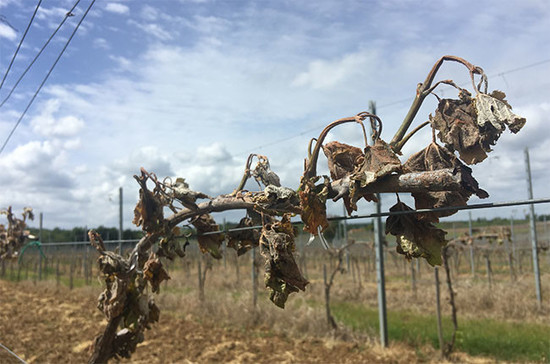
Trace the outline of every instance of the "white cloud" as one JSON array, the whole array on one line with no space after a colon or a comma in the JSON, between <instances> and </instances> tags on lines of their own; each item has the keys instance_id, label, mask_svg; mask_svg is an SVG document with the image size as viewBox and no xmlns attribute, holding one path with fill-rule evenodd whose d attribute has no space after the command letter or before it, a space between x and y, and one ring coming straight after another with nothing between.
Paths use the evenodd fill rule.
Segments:
<instances>
[{"instance_id":1,"label":"white cloud","mask_svg":"<svg viewBox=\"0 0 550 364\"><path fill-rule=\"evenodd\" d=\"M9 40L14 40L17 38L17 34L14 29L13 29L8 25L0 21L0 38L5 38Z\"/></svg>"},{"instance_id":2,"label":"white cloud","mask_svg":"<svg viewBox=\"0 0 550 364\"><path fill-rule=\"evenodd\" d=\"M149 21L155 21L158 19L159 15L159 11L155 8L151 6L146 4L147 5L144 5L141 12L141 16L144 20Z\"/></svg>"},{"instance_id":3,"label":"white cloud","mask_svg":"<svg viewBox=\"0 0 550 364\"><path fill-rule=\"evenodd\" d=\"M314 89L328 89L339 85L363 73L372 68L375 57L369 52L362 51L355 53L347 54L340 58L332 61L320 60L314 60L308 66L307 71L298 74L292 82L292 86L303 86L310 87Z\"/></svg>"},{"instance_id":4,"label":"white cloud","mask_svg":"<svg viewBox=\"0 0 550 364\"><path fill-rule=\"evenodd\" d=\"M159 25L155 23L149 23L145 24L136 22L132 20L129 23L133 24L149 35L160 40L164 41L168 41L174 38L172 34Z\"/></svg>"},{"instance_id":5,"label":"white cloud","mask_svg":"<svg viewBox=\"0 0 550 364\"><path fill-rule=\"evenodd\" d=\"M223 1L215 6L166 1L142 4L134 19L120 22L120 17L97 17L94 28L80 39L101 48L94 50L98 61L89 69L99 75L91 80L87 71L80 71L76 41L70 58L65 58L66 78L60 68L40 98L53 100L31 110L30 123L23 122L12 143L37 156L21 170L15 160L23 152L0 154L0 167L13 171L3 176L13 181L25 178L25 185L2 184L11 195L0 197L0 205L9 198L36 201L44 207L51 206L52 225L116 224L117 205L109 200L109 196L116 200L119 186L124 186L126 227L139 189L132 177L142 166L160 176L180 176L186 178L191 187L212 195L231 192L240 180L248 151L267 155L285 185L296 188L302 171L307 143L329 122L367 109L369 100L376 100L384 124L383 139L390 140L413 99L417 83L423 81L436 59L446 53L458 54L485 68L489 75L526 64L522 58L543 59L542 44L548 41L548 21L533 13L527 26L509 33L497 25L512 24L519 3L498 9L498 22L488 21L482 26L468 15L468 6L437 5L453 12L434 11L434 5L383 3L366 5L360 2L347 6L331 1L318 1L314 5L298 2L291 7L272 1L260 7L243 2L233 3L229 13ZM507 74L505 83L498 77L490 79L491 87L506 88L515 111L528 117L528 125L517 135L504 134L487 161L474 168L474 175L495 201L524 195L523 147L532 146L532 165L537 174L534 191L543 191L549 144L544 119L550 110L544 102L550 87L542 75L547 73L547 67ZM330 138L363 147L362 135L358 126L336 128ZM421 149L432 139L428 129L416 135L406 147L405 155ZM467 71L453 64L442 67L439 79L468 79ZM425 120L435 107L435 98L430 98L420 110L415 125ZM0 110L0 131L10 130L7 122L20 114ZM508 36L514 36L521 51L510 54ZM44 192L63 184L68 186L64 194ZM341 214L341 204L331 204L330 213ZM319 170L326 174L326 160L321 156ZM360 203L361 212L370 211L370 205ZM108 39L109 52L101 52ZM411 101L392 103L407 97ZM39 181L54 178L47 185ZM53 177L47 175L54 165ZM82 52L87 57L95 53Z\"/></svg>"},{"instance_id":6,"label":"white cloud","mask_svg":"<svg viewBox=\"0 0 550 364\"><path fill-rule=\"evenodd\" d=\"M206 164L210 164L229 161L232 158L231 155L225 146L218 142L216 142L208 146L200 146L197 150L196 156L199 161Z\"/></svg>"},{"instance_id":7,"label":"white cloud","mask_svg":"<svg viewBox=\"0 0 550 364\"><path fill-rule=\"evenodd\" d=\"M111 48L108 42L105 38L95 38L93 42L94 47L101 49L108 50Z\"/></svg>"},{"instance_id":8,"label":"white cloud","mask_svg":"<svg viewBox=\"0 0 550 364\"><path fill-rule=\"evenodd\" d=\"M106 4L105 9L106 11L118 14L128 14L130 10L128 6L123 4L110 2Z\"/></svg>"},{"instance_id":9,"label":"white cloud","mask_svg":"<svg viewBox=\"0 0 550 364\"><path fill-rule=\"evenodd\" d=\"M118 67L122 70L129 70L132 64L132 63L128 58L121 56L116 56L113 55L109 56L110 59L117 63Z\"/></svg>"},{"instance_id":10,"label":"white cloud","mask_svg":"<svg viewBox=\"0 0 550 364\"><path fill-rule=\"evenodd\" d=\"M33 118L31 122L31 126L35 132L45 137L56 138L70 138L79 134L85 124L83 120L75 116L69 115L58 118L54 116L59 112L61 104L59 100L50 99L50 100L46 102L41 114Z\"/></svg>"}]
</instances>

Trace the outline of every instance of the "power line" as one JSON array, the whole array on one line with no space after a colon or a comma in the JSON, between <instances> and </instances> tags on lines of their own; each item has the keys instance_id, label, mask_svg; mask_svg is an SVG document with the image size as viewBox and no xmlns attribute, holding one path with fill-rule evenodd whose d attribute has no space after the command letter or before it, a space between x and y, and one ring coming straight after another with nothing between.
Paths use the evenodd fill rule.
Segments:
<instances>
[{"instance_id":1,"label":"power line","mask_svg":"<svg viewBox=\"0 0 550 364\"><path fill-rule=\"evenodd\" d=\"M17 81L10 91L6 98L4 99L0 105L0 109L11 96L21 81L29 70L40 56L45 49L49 44L58 31L69 17L73 16L72 12L76 7L79 4L80 0L77 0L73 7L68 11L63 19L37 54L32 61L27 67Z\"/></svg>"},{"instance_id":2,"label":"power line","mask_svg":"<svg viewBox=\"0 0 550 364\"><path fill-rule=\"evenodd\" d=\"M71 41L79 28L81 24L91 9L94 4L96 0L92 0L88 8L82 17L69 38L52 66L43 80L25 109L21 115L0 149L0 155L23 118L36 98L38 94L49 77L55 67Z\"/></svg>"},{"instance_id":3,"label":"power line","mask_svg":"<svg viewBox=\"0 0 550 364\"><path fill-rule=\"evenodd\" d=\"M23 35L13 56L8 67L0 85L0 89L1 89L13 64L16 57L29 30L37 12L41 4L42 0L39 0L37 5L32 16L26 29Z\"/></svg>"},{"instance_id":4,"label":"power line","mask_svg":"<svg viewBox=\"0 0 550 364\"><path fill-rule=\"evenodd\" d=\"M294 135L272 141L254 148L249 149L246 151L235 154L236 155L241 155L256 151L262 148L267 147L281 143L299 137L317 130L325 126L325 124L319 125L319 126L305 130ZM504 71L496 74L490 75L490 77L494 77L503 76L507 74L512 73L539 66L543 64L550 63L550 59L546 59L541 61L536 62L526 65ZM384 108L395 105L400 104L411 101L413 98L409 97L382 104L377 108Z\"/></svg>"}]
</instances>

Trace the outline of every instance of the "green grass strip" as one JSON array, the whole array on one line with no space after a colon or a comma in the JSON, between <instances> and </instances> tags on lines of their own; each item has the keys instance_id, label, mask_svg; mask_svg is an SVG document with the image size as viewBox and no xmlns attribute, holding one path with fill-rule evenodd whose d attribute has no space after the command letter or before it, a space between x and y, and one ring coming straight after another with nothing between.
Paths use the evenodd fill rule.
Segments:
<instances>
[{"instance_id":1,"label":"green grass strip","mask_svg":"<svg viewBox=\"0 0 550 364\"><path fill-rule=\"evenodd\" d=\"M462 319L458 316L459 331L457 332L456 349L474 356L485 356L494 358L498 360L550 362L550 325L546 325L530 323L512 323L499 321L491 319ZM406 342L414 346L429 343L435 348L439 347L437 332L436 313L423 315L402 311L389 311L388 316L388 336L390 340ZM378 311L358 304L342 302L335 302L331 307L333 315L338 321L351 328L377 335L379 330ZM450 340L452 329L452 323L449 317L443 317L444 342Z\"/></svg>"}]
</instances>

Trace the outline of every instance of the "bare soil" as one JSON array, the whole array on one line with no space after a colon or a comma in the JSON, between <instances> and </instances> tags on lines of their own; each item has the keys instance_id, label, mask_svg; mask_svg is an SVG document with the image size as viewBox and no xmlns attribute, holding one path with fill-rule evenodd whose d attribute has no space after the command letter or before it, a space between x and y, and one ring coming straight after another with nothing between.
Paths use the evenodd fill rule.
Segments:
<instances>
[{"instance_id":1,"label":"bare soil","mask_svg":"<svg viewBox=\"0 0 550 364\"><path fill-rule=\"evenodd\" d=\"M353 342L322 339L298 339L271 332L268 328L245 330L202 324L168 314L163 314L159 323L146 333L146 341L139 346L131 361L135 363L259 363L263 362L296 363L356 363L417 362L422 361L415 353L414 348L398 345L386 350ZM82 363L87 361L92 340L101 330L105 324L101 313L95 308L97 292L89 288L70 290L50 284L35 285L31 282L16 283L0 281L0 343L10 349L28 363ZM19 363L17 359L0 347L0 363Z\"/></svg>"}]
</instances>

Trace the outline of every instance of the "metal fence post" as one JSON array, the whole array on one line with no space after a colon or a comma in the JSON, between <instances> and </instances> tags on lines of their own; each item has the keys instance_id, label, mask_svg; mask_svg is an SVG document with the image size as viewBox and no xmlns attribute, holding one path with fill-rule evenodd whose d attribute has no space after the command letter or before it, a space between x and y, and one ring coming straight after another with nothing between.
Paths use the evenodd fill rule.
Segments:
<instances>
[{"instance_id":1,"label":"metal fence post","mask_svg":"<svg viewBox=\"0 0 550 364\"><path fill-rule=\"evenodd\" d=\"M532 248L532 254L534 274L535 278L536 293L539 309L542 305L542 297L540 275L538 254L537 239L537 235L535 223L535 217L534 204L529 204L529 218L530 232ZM533 192L528 148L524 148L527 180L528 194L528 199L533 199Z\"/></svg>"}]
</instances>

